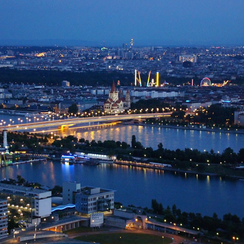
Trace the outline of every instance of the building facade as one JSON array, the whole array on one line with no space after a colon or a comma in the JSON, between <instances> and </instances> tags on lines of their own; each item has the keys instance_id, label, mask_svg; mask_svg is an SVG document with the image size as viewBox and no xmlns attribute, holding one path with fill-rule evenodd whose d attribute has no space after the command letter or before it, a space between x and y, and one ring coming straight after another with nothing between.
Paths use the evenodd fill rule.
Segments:
<instances>
[{"instance_id":1,"label":"building facade","mask_svg":"<svg viewBox=\"0 0 244 244\"><path fill-rule=\"evenodd\" d=\"M7 206L7 200L0 200L0 239L6 238L8 235L8 223Z\"/></svg>"},{"instance_id":2,"label":"building facade","mask_svg":"<svg viewBox=\"0 0 244 244\"><path fill-rule=\"evenodd\" d=\"M183 55L179 56L179 61L183 63L183 62L188 61L193 62L191 63L196 63L197 61L197 56L195 55Z\"/></svg>"},{"instance_id":3,"label":"building facade","mask_svg":"<svg viewBox=\"0 0 244 244\"><path fill-rule=\"evenodd\" d=\"M79 192L77 192L75 196L75 200L76 210L81 213L85 214L89 214L97 212L102 212L109 211L114 209L114 190L90 187L82 187Z\"/></svg>"},{"instance_id":4,"label":"building facade","mask_svg":"<svg viewBox=\"0 0 244 244\"><path fill-rule=\"evenodd\" d=\"M64 206L66 204L74 203L75 201L74 197L74 193L78 191L81 187L80 183L72 182L63 182L63 202Z\"/></svg>"},{"instance_id":5,"label":"building facade","mask_svg":"<svg viewBox=\"0 0 244 244\"><path fill-rule=\"evenodd\" d=\"M27 187L8 184L2 183L0 183L0 194L1 198L7 199L9 205L13 209L17 209L18 215L17 217L21 219L26 219L34 217L39 218L47 217L51 215L51 191L48 191L39 189L35 189L31 187Z\"/></svg>"}]
</instances>

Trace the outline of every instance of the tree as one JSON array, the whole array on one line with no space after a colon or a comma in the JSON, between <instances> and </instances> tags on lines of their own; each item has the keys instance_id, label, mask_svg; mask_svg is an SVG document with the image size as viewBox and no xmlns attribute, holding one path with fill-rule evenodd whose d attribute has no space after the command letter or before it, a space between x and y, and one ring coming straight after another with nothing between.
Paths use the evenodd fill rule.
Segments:
<instances>
[{"instance_id":1,"label":"tree","mask_svg":"<svg viewBox=\"0 0 244 244\"><path fill-rule=\"evenodd\" d=\"M135 148L136 144L136 136L134 135L132 135L132 139L131 144L132 148Z\"/></svg>"},{"instance_id":2,"label":"tree","mask_svg":"<svg viewBox=\"0 0 244 244\"><path fill-rule=\"evenodd\" d=\"M125 149L130 146L125 142L122 142L122 148Z\"/></svg>"},{"instance_id":3,"label":"tree","mask_svg":"<svg viewBox=\"0 0 244 244\"><path fill-rule=\"evenodd\" d=\"M185 113L185 111L174 111L171 115L172 118L184 119Z\"/></svg>"},{"instance_id":4,"label":"tree","mask_svg":"<svg viewBox=\"0 0 244 244\"><path fill-rule=\"evenodd\" d=\"M234 149L232 149L229 147L225 149L222 154L222 160L226 162L226 163L235 164L236 162L236 155L233 150Z\"/></svg>"},{"instance_id":5,"label":"tree","mask_svg":"<svg viewBox=\"0 0 244 244\"><path fill-rule=\"evenodd\" d=\"M163 214L164 211L162 203L160 203L158 207L158 212L159 214Z\"/></svg>"},{"instance_id":6,"label":"tree","mask_svg":"<svg viewBox=\"0 0 244 244\"><path fill-rule=\"evenodd\" d=\"M158 144L158 149L161 150L163 149L163 144L161 143Z\"/></svg>"},{"instance_id":7,"label":"tree","mask_svg":"<svg viewBox=\"0 0 244 244\"><path fill-rule=\"evenodd\" d=\"M152 199L151 206L153 210L154 213L158 213L159 207L159 205L156 199Z\"/></svg>"},{"instance_id":8,"label":"tree","mask_svg":"<svg viewBox=\"0 0 244 244\"><path fill-rule=\"evenodd\" d=\"M241 148L239 151L238 156L238 160L243 163L244 161L244 148Z\"/></svg>"},{"instance_id":9,"label":"tree","mask_svg":"<svg viewBox=\"0 0 244 244\"><path fill-rule=\"evenodd\" d=\"M51 189L52 193L53 196L58 195L60 195L61 194L63 190L61 186L55 185L57 186L53 186L55 187Z\"/></svg>"},{"instance_id":10,"label":"tree","mask_svg":"<svg viewBox=\"0 0 244 244\"><path fill-rule=\"evenodd\" d=\"M172 213L175 217L176 216L176 212L177 208L175 204L173 204L172 209Z\"/></svg>"},{"instance_id":11,"label":"tree","mask_svg":"<svg viewBox=\"0 0 244 244\"><path fill-rule=\"evenodd\" d=\"M25 179L20 176L22 175L17 175L17 183L20 184L24 184L25 183Z\"/></svg>"},{"instance_id":12,"label":"tree","mask_svg":"<svg viewBox=\"0 0 244 244\"><path fill-rule=\"evenodd\" d=\"M8 222L8 233L10 234L12 229L16 228L17 226L18 228L18 224L16 223L15 223L14 219L10 219Z\"/></svg>"},{"instance_id":13,"label":"tree","mask_svg":"<svg viewBox=\"0 0 244 244\"><path fill-rule=\"evenodd\" d=\"M72 104L68 109L68 113L69 113L72 114L70 113L77 114L78 110L78 108L77 104Z\"/></svg>"}]
</instances>

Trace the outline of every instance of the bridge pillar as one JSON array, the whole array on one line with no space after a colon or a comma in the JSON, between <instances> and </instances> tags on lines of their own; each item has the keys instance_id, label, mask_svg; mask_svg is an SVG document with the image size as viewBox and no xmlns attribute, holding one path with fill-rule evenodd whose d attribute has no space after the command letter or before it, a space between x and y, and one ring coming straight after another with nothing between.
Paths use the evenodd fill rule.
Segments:
<instances>
[{"instance_id":1,"label":"bridge pillar","mask_svg":"<svg viewBox=\"0 0 244 244\"><path fill-rule=\"evenodd\" d=\"M64 130L68 130L69 128L69 126L67 125L62 125L58 127L58 129L64 131Z\"/></svg>"},{"instance_id":2,"label":"bridge pillar","mask_svg":"<svg viewBox=\"0 0 244 244\"><path fill-rule=\"evenodd\" d=\"M7 151L8 149L7 136L7 131L5 128L3 131L3 146Z\"/></svg>"}]
</instances>

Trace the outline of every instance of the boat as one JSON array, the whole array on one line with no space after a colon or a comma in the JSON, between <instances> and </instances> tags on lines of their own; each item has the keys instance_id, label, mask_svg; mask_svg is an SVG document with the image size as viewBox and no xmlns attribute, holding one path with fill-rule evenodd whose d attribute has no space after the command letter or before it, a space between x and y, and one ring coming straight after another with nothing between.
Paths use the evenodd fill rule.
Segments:
<instances>
[{"instance_id":1,"label":"boat","mask_svg":"<svg viewBox=\"0 0 244 244\"><path fill-rule=\"evenodd\" d=\"M76 161L75 156L71 154L67 154L69 155L62 155L61 158L61 163L68 164L74 164Z\"/></svg>"},{"instance_id":2,"label":"boat","mask_svg":"<svg viewBox=\"0 0 244 244\"><path fill-rule=\"evenodd\" d=\"M70 154L66 154L68 155L62 155L61 158L61 163L72 165L73 164L82 164L90 160L90 158L86 156L82 155Z\"/></svg>"}]
</instances>

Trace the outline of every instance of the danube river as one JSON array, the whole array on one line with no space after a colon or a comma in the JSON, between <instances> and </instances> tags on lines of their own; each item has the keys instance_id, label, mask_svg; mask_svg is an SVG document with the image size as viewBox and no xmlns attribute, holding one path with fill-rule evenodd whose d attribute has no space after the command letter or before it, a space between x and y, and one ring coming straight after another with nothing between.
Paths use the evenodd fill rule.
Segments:
<instances>
[{"instance_id":1,"label":"danube river","mask_svg":"<svg viewBox=\"0 0 244 244\"><path fill-rule=\"evenodd\" d=\"M0 169L0 178L15 178L19 174L27 180L37 182L52 187L56 185L62 185L62 181L77 181L84 185L99 186L116 190L115 201L119 201L125 204L132 204L136 206L150 207L152 198L162 203L164 207L174 204L183 211L192 212L199 212L203 214L211 215L215 212L221 217L226 213L236 214L242 218L244 214L243 201L244 203L244 182L237 180L226 180L216 177L179 174L154 170L102 164L98 166L70 165L64 165L59 162L49 162L45 163L38 163L18 165ZM71 129L62 134L62 136L73 135L79 138L84 138L90 141L92 140L101 141L107 140L124 141L130 144L132 135L146 147L151 147L156 149L158 144L162 141L163 146L168 149L187 148L198 149L202 151L212 149L216 152L222 152L225 148L230 147L237 153L244 145L244 134L240 134L221 132L213 132L190 130L186 130L153 126L131 125L122 125L113 127L107 127L99 129L93 129L86 131L79 129Z\"/></svg>"},{"instance_id":2,"label":"danube river","mask_svg":"<svg viewBox=\"0 0 244 244\"><path fill-rule=\"evenodd\" d=\"M66 165L59 162L53 162L49 161L46 163L39 163L16 165L1 169L0 174L1 178L15 178L19 174L27 180L40 183L52 187L56 185L62 185L62 181L76 181L81 183L82 185L97 186L116 190L115 197L115 201L119 201L126 205L131 204L144 207L151 207L151 200L155 199L163 204L164 207L175 205L183 211L192 212L199 212L205 215L212 215L215 211L220 218L226 213L236 214L242 218L244 215L244 207L243 209L244 196L243 192L244 186L244 182L238 180L232 181L228 180L224 180L218 177L201 176L180 174L149 169L133 168L132 167L101 164L97 166L75 165Z\"/></svg>"},{"instance_id":3,"label":"danube river","mask_svg":"<svg viewBox=\"0 0 244 244\"><path fill-rule=\"evenodd\" d=\"M71 128L68 132L60 134L63 136L66 136L71 134L78 138L83 138L90 141L93 140L97 141L100 140L102 141L107 140L123 141L131 144L132 135L135 135L137 140L141 142L143 146L147 147L151 147L156 150L158 145L161 142L165 148L175 150L179 148L180 149L190 148L195 149L202 151L206 150L209 151L212 149L216 152L222 153L225 148L230 147L237 153L240 149L240 148L244 147L244 134L240 134L224 132L215 132L192 130L188 130L173 128L168 128L161 126L139 125L119 125L121 126L107 127L99 129L91 129L87 131L76 129L72 130Z\"/></svg>"},{"instance_id":4,"label":"danube river","mask_svg":"<svg viewBox=\"0 0 244 244\"><path fill-rule=\"evenodd\" d=\"M175 150L188 148L197 149L201 151L205 150L209 151L212 149L216 152L221 152L228 147L231 147L237 153L244 145L244 134L234 133L230 133L219 130L220 131L215 132L192 130L188 130L177 128L167 128L162 126L144 125L122 125L124 124L118 126L106 127L99 129L90 129L86 131L78 128L72 129L61 133L53 130L54 133L60 133L61 136L73 135L79 139L83 138L90 141L93 140L97 141L100 140L102 141L107 140L123 141L131 144L132 135L135 135L137 140L141 142L144 147L151 147L156 150L158 145L161 142L165 148ZM0 124L4 122L6 125L11 124L17 124L23 122L23 123L36 121L49 120L51 118L40 116L22 117L11 115L4 115L0 114ZM52 132L52 128L49 128L48 132Z\"/></svg>"}]
</instances>

